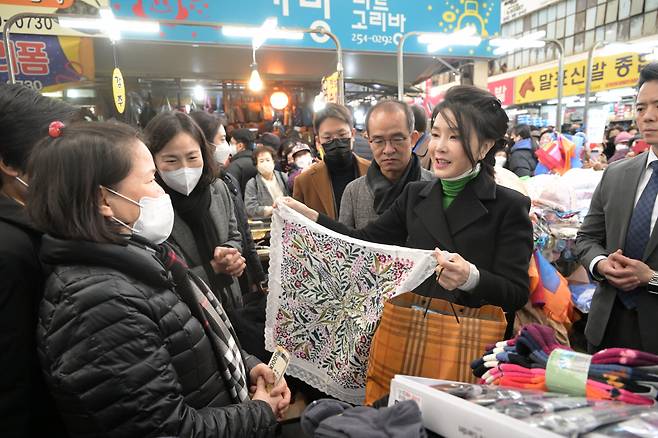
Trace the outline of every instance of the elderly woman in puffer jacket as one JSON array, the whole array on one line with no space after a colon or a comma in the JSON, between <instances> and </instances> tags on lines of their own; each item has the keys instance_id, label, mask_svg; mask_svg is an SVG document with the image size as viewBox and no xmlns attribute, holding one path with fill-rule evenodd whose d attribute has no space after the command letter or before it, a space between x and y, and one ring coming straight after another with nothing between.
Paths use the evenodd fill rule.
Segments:
<instances>
[{"instance_id":1,"label":"elderly woman in puffer jacket","mask_svg":"<svg viewBox=\"0 0 658 438\"><path fill-rule=\"evenodd\" d=\"M170 199L156 182L153 158L134 130L124 124L85 123L64 127L52 124L49 137L36 151L28 171L31 177L29 212L36 225L45 232L39 257L52 271L46 282L44 298L40 305L37 341L42 370L71 437L135 437L158 436L197 437L271 437L291 398L284 378L277 385L271 369L240 349L231 325L218 300L200 278L196 277L165 242L173 226L173 211ZM270 392L265 385L276 384Z\"/></svg>"}]
</instances>

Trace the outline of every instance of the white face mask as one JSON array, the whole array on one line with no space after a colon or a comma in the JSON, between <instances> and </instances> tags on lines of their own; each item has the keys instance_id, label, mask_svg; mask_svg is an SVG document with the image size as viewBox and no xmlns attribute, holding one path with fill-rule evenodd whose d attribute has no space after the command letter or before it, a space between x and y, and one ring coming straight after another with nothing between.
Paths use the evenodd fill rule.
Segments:
<instances>
[{"instance_id":1,"label":"white face mask","mask_svg":"<svg viewBox=\"0 0 658 438\"><path fill-rule=\"evenodd\" d=\"M301 169L305 169L311 165L312 165L313 159L310 154L304 154L304 155L295 159L295 165Z\"/></svg>"},{"instance_id":2,"label":"white face mask","mask_svg":"<svg viewBox=\"0 0 658 438\"><path fill-rule=\"evenodd\" d=\"M264 162L258 163L257 168L258 172L263 176L269 176L273 173L274 169L275 166L273 162L269 161L268 162Z\"/></svg>"},{"instance_id":3,"label":"white face mask","mask_svg":"<svg viewBox=\"0 0 658 438\"><path fill-rule=\"evenodd\" d=\"M137 202L109 188L104 189L140 207L140 213L138 218L135 222L132 227L114 217L111 218L121 225L144 238L156 244L160 244L169 238L174 225L174 212L169 195L164 194L156 198L148 197L143 197Z\"/></svg>"},{"instance_id":4,"label":"white face mask","mask_svg":"<svg viewBox=\"0 0 658 438\"><path fill-rule=\"evenodd\" d=\"M228 142L224 141L224 142L217 144L213 144L215 147L214 158L218 163L223 165L230 156L235 155L235 147L231 147L231 146Z\"/></svg>"},{"instance_id":5,"label":"white face mask","mask_svg":"<svg viewBox=\"0 0 658 438\"><path fill-rule=\"evenodd\" d=\"M203 167L187 168L189 167L183 167L173 171L163 171L157 170L166 185L172 189L186 196L192 192L198 183L202 175Z\"/></svg>"},{"instance_id":6,"label":"white face mask","mask_svg":"<svg viewBox=\"0 0 658 438\"><path fill-rule=\"evenodd\" d=\"M503 156L495 156L495 167L504 167L507 161L507 158Z\"/></svg>"}]
</instances>

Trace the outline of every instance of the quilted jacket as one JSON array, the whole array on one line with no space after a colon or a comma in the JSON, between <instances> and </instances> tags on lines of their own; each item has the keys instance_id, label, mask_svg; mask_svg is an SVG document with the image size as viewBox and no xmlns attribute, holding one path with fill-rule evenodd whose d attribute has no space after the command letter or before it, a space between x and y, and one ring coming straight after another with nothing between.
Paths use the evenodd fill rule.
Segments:
<instances>
[{"instance_id":1,"label":"quilted jacket","mask_svg":"<svg viewBox=\"0 0 658 438\"><path fill-rule=\"evenodd\" d=\"M237 405L233 404L221 375L221 370L202 327L176 293L171 276L148 246L132 241L125 245L60 240L44 235L41 251L42 262L51 267L39 313L37 340L42 369L70 434L77 437L264 437L273 435L277 423L269 405L262 401L250 401ZM246 370L252 369L259 361L243 352Z\"/></svg>"}]
</instances>

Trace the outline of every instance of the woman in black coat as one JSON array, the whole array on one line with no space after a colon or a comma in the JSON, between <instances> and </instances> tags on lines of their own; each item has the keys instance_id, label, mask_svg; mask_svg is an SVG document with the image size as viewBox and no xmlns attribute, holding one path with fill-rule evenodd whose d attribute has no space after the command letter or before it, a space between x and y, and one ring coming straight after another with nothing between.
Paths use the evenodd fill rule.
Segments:
<instances>
[{"instance_id":1,"label":"woman in black coat","mask_svg":"<svg viewBox=\"0 0 658 438\"><path fill-rule=\"evenodd\" d=\"M40 254L43 262L51 267L39 313L37 344L43 372L71 436L140 437L152 436L213 437L271 436L289 403L289 392L284 379L268 392L266 383L275 384L271 369L240 349L225 311L204 282L194 275L171 247L164 243L172 229L174 216L170 198L156 182L153 158L134 130L126 125L103 123L85 123L51 129L52 136L34 154L29 170L32 177L28 207L30 216L45 233Z\"/></svg>"},{"instance_id":2,"label":"woman in black coat","mask_svg":"<svg viewBox=\"0 0 658 438\"><path fill-rule=\"evenodd\" d=\"M289 198L283 202L324 226L359 239L431 250L436 248L454 254L446 258L440 251L436 252L438 264L435 277L429 279L414 292L427 296L437 297L470 307L479 307L486 304L498 306L509 312L508 321L510 328L514 312L524 306L528 298L529 279L527 272L533 245L532 226L528 215L530 200L515 191L496 185L493 176L493 151L504 142L508 119L498 100L488 92L469 86L456 86L447 91L444 101L435 108L432 118L431 140L429 148L437 181L410 183L394 204L379 218L360 230L352 230Z\"/></svg>"}]
</instances>

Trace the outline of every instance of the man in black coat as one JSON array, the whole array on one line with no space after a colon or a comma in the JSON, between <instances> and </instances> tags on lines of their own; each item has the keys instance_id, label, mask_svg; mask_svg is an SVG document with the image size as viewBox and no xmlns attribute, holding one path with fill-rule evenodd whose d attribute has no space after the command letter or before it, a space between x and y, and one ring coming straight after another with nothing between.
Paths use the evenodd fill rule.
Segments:
<instances>
[{"instance_id":1,"label":"man in black coat","mask_svg":"<svg viewBox=\"0 0 658 438\"><path fill-rule=\"evenodd\" d=\"M244 128L236 129L231 132L231 143L236 147L237 153L231 159L231 161L226 171L239 181L240 191L244 197L246 186L248 181L257 175L257 170L253 162L252 156L254 140L253 133L248 129Z\"/></svg>"}]
</instances>

